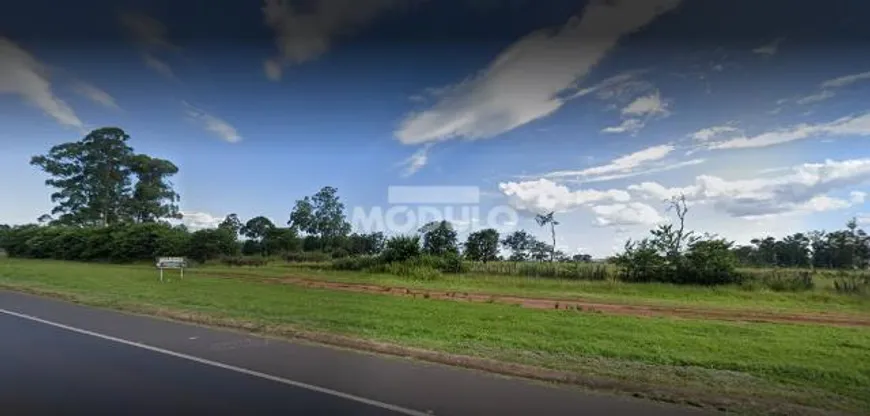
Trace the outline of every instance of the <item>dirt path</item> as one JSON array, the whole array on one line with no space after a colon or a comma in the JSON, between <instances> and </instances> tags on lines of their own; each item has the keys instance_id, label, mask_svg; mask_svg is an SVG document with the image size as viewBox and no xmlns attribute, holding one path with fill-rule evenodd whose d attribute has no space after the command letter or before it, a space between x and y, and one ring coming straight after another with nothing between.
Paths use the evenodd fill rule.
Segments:
<instances>
[{"instance_id":1,"label":"dirt path","mask_svg":"<svg viewBox=\"0 0 870 416\"><path fill-rule=\"evenodd\" d=\"M705 308L652 305L635 305L599 302L580 299L556 299L521 297L517 296L408 288L359 283L340 282L292 276L272 278L243 273L207 272L209 276L228 278L239 278L274 284L290 284L304 287L420 298L485 303L511 304L533 309L572 310L583 312L636 316L693 318L734 321L781 323L806 323L845 326L870 327L870 317L824 313L783 313Z\"/></svg>"}]
</instances>

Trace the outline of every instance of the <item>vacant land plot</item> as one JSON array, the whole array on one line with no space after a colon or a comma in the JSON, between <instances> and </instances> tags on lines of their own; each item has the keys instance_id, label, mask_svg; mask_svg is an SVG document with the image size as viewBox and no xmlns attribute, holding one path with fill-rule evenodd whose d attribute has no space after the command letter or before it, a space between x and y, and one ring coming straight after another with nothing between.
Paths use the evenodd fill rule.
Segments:
<instances>
[{"instance_id":1,"label":"vacant land plot","mask_svg":"<svg viewBox=\"0 0 870 416\"><path fill-rule=\"evenodd\" d=\"M416 280L389 274L376 274L360 272L332 271L316 265L281 264L262 267L241 267L209 266L198 269L192 273L226 276L288 279L299 278L346 283L376 285L386 287L486 295L518 296L539 299L552 299L596 303L725 309L738 310L742 312L768 312L855 315L861 317L870 317L870 298L863 296L853 296L836 293L831 289L829 278L817 278L817 289L800 292L778 292L766 289L749 290L735 286L702 287L654 283L628 283L616 281L596 281L471 274L459 275L445 274L434 280Z\"/></svg>"},{"instance_id":2,"label":"vacant land plot","mask_svg":"<svg viewBox=\"0 0 870 416\"><path fill-rule=\"evenodd\" d=\"M542 369L535 373L528 370L526 375L557 379L583 385L646 395L654 398L736 410L788 414L811 413L818 409L864 414L870 411L870 329L821 325L726 322L695 319L646 318L582 312L575 310L536 310L498 304L455 302L330 290L212 277L206 271L186 275L186 280L159 284L155 270L132 267L9 259L0 259L0 286L64 296L84 303L232 326L281 335L300 335L323 340L361 340L358 345L376 350L409 351L413 348L438 352L412 355L496 370L487 359L500 361L505 373L517 372L516 363ZM853 314L863 309L852 306Z\"/></svg>"}]
</instances>

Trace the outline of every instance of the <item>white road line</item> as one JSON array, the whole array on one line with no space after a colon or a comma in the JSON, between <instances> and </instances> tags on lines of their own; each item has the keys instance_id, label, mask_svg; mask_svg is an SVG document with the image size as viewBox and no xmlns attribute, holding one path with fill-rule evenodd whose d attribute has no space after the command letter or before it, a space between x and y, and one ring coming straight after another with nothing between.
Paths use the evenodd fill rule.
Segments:
<instances>
[{"instance_id":1,"label":"white road line","mask_svg":"<svg viewBox=\"0 0 870 416\"><path fill-rule=\"evenodd\" d=\"M1 313L86 335L135 347L187 360L244 374L285 384L358 402L410 416L431 416L434 414L406 408L322 387L288 379L264 373L201 358L152 346L111 336L79 328L0 308Z\"/></svg>"}]
</instances>

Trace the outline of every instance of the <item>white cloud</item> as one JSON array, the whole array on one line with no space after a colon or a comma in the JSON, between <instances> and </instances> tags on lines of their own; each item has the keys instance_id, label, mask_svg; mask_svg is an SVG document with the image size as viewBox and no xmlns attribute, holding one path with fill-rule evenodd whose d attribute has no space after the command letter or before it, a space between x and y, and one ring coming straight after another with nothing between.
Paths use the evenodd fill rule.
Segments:
<instances>
[{"instance_id":1,"label":"white cloud","mask_svg":"<svg viewBox=\"0 0 870 416\"><path fill-rule=\"evenodd\" d=\"M809 104L826 100L831 98L835 96L835 93L829 90L823 90L817 93L802 97L795 102L802 105Z\"/></svg>"},{"instance_id":2,"label":"white cloud","mask_svg":"<svg viewBox=\"0 0 870 416\"><path fill-rule=\"evenodd\" d=\"M851 115L827 123L813 124L802 123L791 127L763 133L750 137L742 136L709 144L709 149L732 149L765 147L809 138L825 136L841 136L845 135L864 136L870 135L870 112L860 115Z\"/></svg>"},{"instance_id":3,"label":"white cloud","mask_svg":"<svg viewBox=\"0 0 870 416\"><path fill-rule=\"evenodd\" d=\"M507 196L509 204L519 210L534 213L544 213L552 211L559 212L565 212L597 202L626 202L630 201L630 195L622 190L610 190L604 191L589 189L581 189L573 191L565 186L557 184L544 178L532 181L499 183L499 187L503 194Z\"/></svg>"},{"instance_id":4,"label":"white cloud","mask_svg":"<svg viewBox=\"0 0 870 416\"><path fill-rule=\"evenodd\" d=\"M607 226L653 225L667 221L656 209L647 204L639 202L633 202L625 204L597 205L591 208L596 215L596 220L599 225Z\"/></svg>"},{"instance_id":5,"label":"white cloud","mask_svg":"<svg viewBox=\"0 0 870 416\"><path fill-rule=\"evenodd\" d=\"M407 116L394 134L405 145L447 140L456 138L479 139L492 137L553 113L563 105L566 99L559 96L588 73L617 43L621 37L634 32L650 23L659 15L676 7L680 0L649 0L612 2L594 1L586 7L581 17L573 17L558 30L545 29L531 33L504 50L488 67L475 76L449 87L447 92L430 109Z\"/></svg>"},{"instance_id":6,"label":"white cloud","mask_svg":"<svg viewBox=\"0 0 870 416\"><path fill-rule=\"evenodd\" d=\"M159 58L154 54L158 51L176 51L180 49L178 46L170 42L167 36L167 28L159 21L145 14L136 12L123 12L119 18L120 22L132 37L142 51L142 57L145 64L156 72L168 78L174 78L173 72L169 64Z\"/></svg>"},{"instance_id":7,"label":"white cloud","mask_svg":"<svg viewBox=\"0 0 870 416\"><path fill-rule=\"evenodd\" d=\"M863 191L854 191L850 192L850 201L854 204L863 204L866 200L868 193Z\"/></svg>"},{"instance_id":8,"label":"white cloud","mask_svg":"<svg viewBox=\"0 0 870 416\"><path fill-rule=\"evenodd\" d=\"M242 137L238 133L236 129L226 121L219 118L189 104L185 102L186 114L193 120L199 124L208 131L215 134L223 140L230 143L235 143L241 141Z\"/></svg>"},{"instance_id":9,"label":"white cloud","mask_svg":"<svg viewBox=\"0 0 870 416\"><path fill-rule=\"evenodd\" d=\"M657 90L650 94L636 98L622 109L621 114L625 119L620 125L616 126L606 127L600 131L605 134L624 133L635 133L642 129L646 125L647 121L654 117L665 117L669 115L667 108L669 104L662 100L660 93Z\"/></svg>"},{"instance_id":10,"label":"white cloud","mask_svg":"<svg viewBox=\"0 0 870 416\"><path fill-rule=\"evenodd\" d=\"M73 85L73 90L77 93L87 98L96 103L112 109L120 109L113 97L102 89L90 84L82 82L78 82Z\"/></svg>"},{"instance_id":11,"label":"white cloud","mask_svg":"<svg viewBox=\"0 0 870 416\"><path fill-rule=\"evenodd\" d=\"M358 29L389 9L402 5L402 1L396 0L322 0L308 3L313 10L307 13L299 11L286 0L266 0L262 9L266 25L276 33L275 43L279 51L279 56L266 60L264 66L267 77L271 80L279 80L284 66L299 64L316 59L328 50L335 37L347 34Z\"/></svg>"},{"instance_id":12,"label":"white cloud","mask_svg":"<svg viewBox=\"0 0 870 416\"><path fill-rule=\"evenodd\" d=\"M431 146L425 145L418 150L401 163L405 168L403 172L403 176L410 176L414 174L424 167L428 162L428 152Z\"/></svg>"},{"instance_id":13,"label":"white cloud","mask_svg":"<svg viewBox=\"0 0 870 416\"><path fill-rule=\"evenodd\" d=\"M603 80L594 85L579 90L568 98L579 98L594 93L598 99L604 100L615 99L619 99L643 93L653 88L651 83L637 79L638 75L648 71L646 70L634 70L621 73Z\"/></svg>"},{"instance_id":14,"label":"white cloud","mask_svg":"<svg viewBox=\"0 0 870 416\"><path fill-rule=\"evenodd\" d=\"M790 173L767 178L758 178L743 180L728 180L713 176L703 175L696 177L694 184L683 187L668 188L654 182L646 182L628 187L629 191L647 198L666 199L672 196L682 194L696 203L711 204L718 210L736 217L753 217L792 212L819 211L846 208L855 203L856 196L853 192L851 201L827 197L829 192L870 182L870 158L839 161L828 160L823 163L808 163L793 167Z\"/></svg>"},{"instance_id":15,"label":"white cloud","mask_svg":"<svg viewBox=\"0 0 870 416\"><path fill-rule=\"evenodd\" d=\"M715 126L699 130L691 134L690 137L699 142L705 142L716 139L721 139L725 136L732 136L736 133L740 133L739 129L735 127L727 125L723 125L719 126Z\"/></svg>"},{"instance_id":16,"label":"white cloud","mask_svg":"<svg viewBox=\"0 0 870 416\"><path fill-rule=\"evenodd\" d=\"M192 231L215 228L224 220L224 217L218 217L204 212L182 211L182 218L181 223L188 227Z\"/></svg>"},{"instance_id":17,"label":"white cloud","mask_svg":"<svg viewBox=\"0 0 870 416\"><path fill-rule=\"evenodd\" d=\"M864 214L859 214L856 219L857 219L858 224L862 226L870 226L870 213L862 213Z\"/></svg>"},{"instance_id":18,"label":"white cloud","mask_svg":"<svg viewBox=\"0 0 870 416\"><path fill-rule=\"evenodd\" d=\"M613 173L626 173L648 162L660 160L664 158L668 155L675 149L673 145L667 144L654 146L614 159L608 164L588 168L576 171L558 171L549 173L543 176L547 178L596 176Z\"/></svg>"},{"instance_id":19,"label":"white cloud","mask_svg":"<svg viewBox=\"0 0 870 416\"><path fill-rule=\"evenodd\" d=\"M775 39L769 43L752 50L753 53L765 55L770 56L775 55L778 51L779 46L786 38L781 37Z\"/></svg>"},{"instance_id":20,"label":"white cloud","mask_svg":"<svg viewBox=\"0 0 870 416\"><path fill-rule=\"evenodd\" d=\"M632 102L622 110L622 114L628 116L641 116L664 115L668 115L668 104L661 99L660 93L657 91L652 94L638 98Z\"/></svg>"},{"instance_id":21,"label":"white cloud","mask_svg":"<svg viewBox=\"0 0 870 416\"><path fill-rule=\"evenodd\" d=\"M821 86L823 88L837 88L849 85L859 81L866 80L870 80L870 71L867 72L859 73L844 76L828 80L822 83Z\"/></svg>"},{"instance_id":22,"label":"white cloud","mask_svg":"<svg viewBox=\"0 0 870 416\"><path fill-rule=\"evenodd\" d=\"M636 119L628 119L623 121L620 125L616 126L607 127L601 130L602 133L613 134L639 131L641 129L645 126L645 123L640 120Z\"/></svg>"},{"instance_id":23,"label":"white cloud","mask_svg":"<svg viewBox=\"0 0 870 416\"><path fill-rule=\"evenodd\" d=\"M579 183L579 184L596 182L600 182L631 177L646 175L679 169L685 167L699 165L705 163L707 159L699 158L673 163L662 162L641 170L632 171L607 175L595 176L586 178L582 177L568 182Z\"/></svg>"},{"instance_id":24,"label":"white cloud","mask_svg":"<svg viewBox=\"0 0 870 416\"><path fill-rule=\"evenodd\" d=\"M174 72L170 66L165 62L148 53L144 53L142 56L144 61L147 66L159 74L167 78L175 79Z\"/></svg>"},{"instance_id":25,"label":"white cloud","mask_svg":"<svg viewBox=\"0 0 870 416\"><path fill-rule=\"evenodd\" d=\"M37 107L63 125L83 129L83 123L68 104L54 94L49 78L47 68L32 55L7 38L0 37L0 94L16 94L29 103Z\"/></svg>"}]
</instances>

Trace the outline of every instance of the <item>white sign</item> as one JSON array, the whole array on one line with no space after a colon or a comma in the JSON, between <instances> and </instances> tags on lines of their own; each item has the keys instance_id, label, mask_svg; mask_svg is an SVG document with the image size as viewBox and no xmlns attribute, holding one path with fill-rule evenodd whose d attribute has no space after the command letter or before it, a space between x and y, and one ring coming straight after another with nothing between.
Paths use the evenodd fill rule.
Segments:
<instances>
[{"instance_id":1,"label":"white sign","mask_svg":"<svg viewBox=\"0 0 870 416\"><path fill-rule=\"evenodd\" d=\"M183 280L183 271L186 266L186 261L184 257L159 257L156 263L156 267L160 269L160 281L163 282L163 269L180 269L180 276Z\"/></svg>"}]
</instances>

